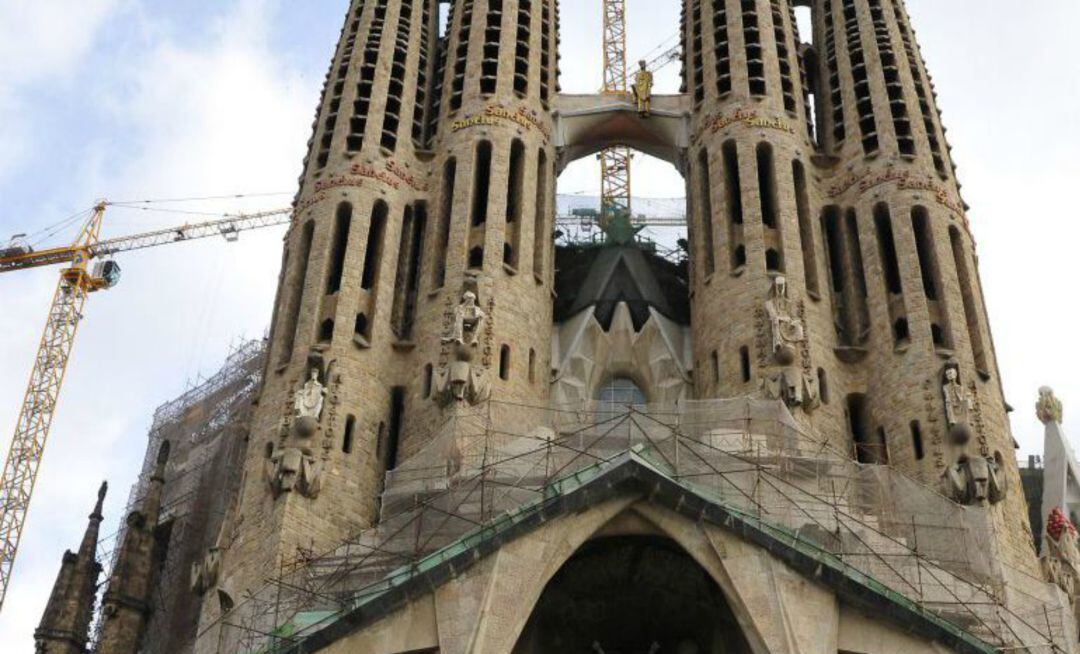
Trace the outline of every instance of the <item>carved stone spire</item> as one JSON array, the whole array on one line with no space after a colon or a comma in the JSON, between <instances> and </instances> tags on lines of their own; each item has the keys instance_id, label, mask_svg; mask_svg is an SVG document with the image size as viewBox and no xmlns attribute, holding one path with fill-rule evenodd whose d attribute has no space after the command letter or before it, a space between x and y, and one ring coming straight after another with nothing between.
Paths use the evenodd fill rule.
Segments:
<instances>
[{"instance_id":1,"label":"carved stone spire","mask_svg":"<svg viewBox=\"0 0 1080 654\"><path fill-rule=\"evenodd\" d=\"M163 492L165 466L168 460L170 444L166 440L160 449L155 470L140 506L129 514L112 575L103 598L104 623L96 650L97 654L135 654L139 649L151 608L150 602L156 568L155 561L157 557L155 531L159 518Z\"/></svg>"},{"instance_id":2,"label":"carved stone spire","mask_svg":"<svg viewBox=\"0 0 1080 654\"><path fill-rule=\"evenodd\" d=\"M103 482L98 494L98 498L77 554L67 550L63 556L62 565L41 621L34 635L37 652L49 654L83 654L86 650L98 579L102 568L95 557L98 540L104 499L107 491L107 484Z\"/></svg>"}]
</instances>

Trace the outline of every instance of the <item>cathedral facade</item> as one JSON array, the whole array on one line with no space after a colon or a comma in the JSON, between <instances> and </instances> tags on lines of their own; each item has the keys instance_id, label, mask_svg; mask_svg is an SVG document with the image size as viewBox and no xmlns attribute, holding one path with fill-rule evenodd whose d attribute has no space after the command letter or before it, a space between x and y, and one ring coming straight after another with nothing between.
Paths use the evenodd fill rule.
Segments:
<instances>
[{"instance_id":1,"label":"cathedral facade","mask_svg":"<svg viewBox=\"0 0 1080 654\"><path fill-rule=\"evenodd\" d=\"M170 547L179 532L152 529L186 444L162 447L137 517L129 520L130 560L111 574L98 652L602 653L847 653L1078 651L1071 581L1049 576L1034 547L978 272L974 241L931 81L903 0L683 0L681 92L635 103L629 97L559 93L559 3L555 0L452 0L444 21L439 0L352 0L324 87L284 249L274 316L254 405L222 439L230 462L199 478L203 495L220 488L218 516L203 519L198 549ZM555 245L556 178L569 163L615 145L627 145L673 164L686 179L688 237L681 258L626 238L625 216L611 219L604 244ZM171 558L192 573L181 583L156 572ZM814 34L799 35L795 6L810 6ZM38 637L48 653L52 650L48 613ZM183 620L153 601L188 606ZM87 592L58 584L57 597Z\"/></svg>"}]
</instances>

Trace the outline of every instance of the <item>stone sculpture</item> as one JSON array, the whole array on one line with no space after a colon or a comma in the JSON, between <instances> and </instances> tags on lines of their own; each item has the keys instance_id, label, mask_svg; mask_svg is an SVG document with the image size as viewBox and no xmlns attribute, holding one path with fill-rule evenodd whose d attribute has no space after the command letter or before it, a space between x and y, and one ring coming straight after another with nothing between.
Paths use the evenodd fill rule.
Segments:
<instances>
[{"instance_id":1,"label":"stone sculpture","mask_svg":"<svg viewBox=\"0 0 1080 654\"><path fill-rule=\"evenodd\" d=\"M1042 423L1047 424L1054 423L1061 424L1063 420L1063 407L1062 403L1054 394L1053 389L1045 386L1039 389L1039 399L1036 405L1036 412L1039 419Z\"/></svg>"},{"instance_id":2,"label":"stone sculpture","mask_svg":"<svg viewBox=\"0 0 1080 654\"><path fill-rule=\"evenodd\" d=\"M441 340L444 346L450 346L450 361L436 371L433 381L433 397L438 404L445 407L454 403L466 403L475 405L490 398L490 383L486 367L476 364L475 356L488 316L480 307L475 292L467 290L463 293L461 302L454 308L447 330Z\"/></svg>"},{"instance_id":3,"label":"stone sculpture","mask_svg":"<svg viewBox=\"0 0 1080 654\"><path fill-rule=\"evenodd\" d=\"M819 405L819 394L817 380L798 360L804 348L806 337L805 327L797 306L789 297L785 277L777 275L774 279L765 308L771 335L771 360L780 369L767 375L760 383L765 396L770 399L780 399L790 407L801 406L808 411Z\"/></svg>"},{"instance_id":4,"label":"stone sculpture","mask_svg":"<svg viewBox=\"0 0 1080 654\"><path fill-rule=\"evenodd\" d=\"M955 362L950 362L945 367L942 389L945 405L946 418L951 434L955 434L955 438L962 441L965 446L971 438L971 416L975 409L974 399L970 390L964 387L960 380L959 365Z\"/></svg>"},{"instance_id":5,"label":"stone sculpture","mask_svg":"<svg viewBox=\"0 0 1080 654\"><path fill-rule=\"evenodd\" d=\"M312 368L309 379L296 394L294 398L294 409L292 425L294 434L300 438L309 438L317 431L322 415L325 398L327 391L325 387L318 379L318 369Z\"/></svg>"},{"instance_id":6,"label":"stone sculpture","mask_svg":"<svg viewBox=\"0 0 1080 654\"><path fill-rule=\"evenodd\" d=\"M277 499L281 494L296 491L308 498L315 499L321 490L322 472L322 465L315 457L310 449L298 447L275 448L268 462L267 471L273 496Z\"/></svg>"},{"instance_id":7,"label":"stone sculpture","mask_svg":"<svg viewBox=\"0 0 1080 654\"><path fill-rule=\"evenodd\" d=\"M191 567L191 588L194 593L201 595L217 585L220 572L222 556L221 550L216 546L211 548L203 558L193 563Z\"/></svg>"},{"instance_id":8,"label":"stone sculpture","mask_svg":"<svg viewBox=\"0 0 1080 654\"><path fill-rule=\"evenodd\" d=\"M485 313L478 304L476 294L470 291L465 291L460 304L454 309L454 318L451 324L449 332L443 336L442 342L474 346L479 344L479 336L482 331L486 317Z\"/></svg>"},{"instance_id":9,"label":"stone sculpture","mask_svg":"<svg viewBox=\"0 0 1080 654\"><path fill-rule=\"evenodd\" d=\"M654 77L652 72L647 69L647 63L644 59L639 62L639 70L636 72L632 89L639 114L643 117L648 117L651 112L651 100Z\"/></svg>"}]
</instances>

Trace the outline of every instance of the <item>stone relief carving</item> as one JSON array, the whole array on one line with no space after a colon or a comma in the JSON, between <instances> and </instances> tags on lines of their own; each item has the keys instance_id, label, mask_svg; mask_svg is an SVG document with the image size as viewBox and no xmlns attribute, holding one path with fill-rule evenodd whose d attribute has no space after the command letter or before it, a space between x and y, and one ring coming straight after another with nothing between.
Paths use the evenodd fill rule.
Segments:
<instances>
[{"instance_id":1,"label":"stone relief carving","mask_svg":"<svg viewBox=\"0 0 1080 654\"><path fill-rule=\"evenodd\" d=\"M1042 423L1047 424L1054 423L1061 424L1063 420L1063 404L1055 395L1053 389L1045 386L1039 389L1039 399L1036 405L1036 413L1038 418Z\"/></svg>"},{"instance_id":2,"label":"stone relief carving","mask_svg":"<svg viewBox=\"0 0 1080 654\"><path fill-rule=\"evenodd\" d=\"M202 595L217 585L221 567L222 553L220 549L215 546L200 560L193 563L191 569L191 588L194 593Z\"/></svg>"},{"instance_id":3,"label":"stone relief carving","mask_svg":"<svg viewBox=\"0 0 1080 654\"><path fill-rule=\"evenodd\" d=\"M281 494L295 491L311 499L317 498L321 490L323 464L315 458L310 448L300 447L275 448L267 464L267 471L273 496L277 499Z\"/></svg>"},{"instance_id":4,"label":"stone relief carving","mask_svg":"<svg viewBox=\"0 0 1080 654\"><path fill-rule=\"evenodd\" d=\"M1005 498L1007 488L1004 462L998 457L987 456L985 449L975 456L969 456L968 451L972 438L971 421L973 417L977 419L975 398L971 390L964 387L960 379L959 366L953 361L944 366L942 387L945 405L946 420L949 430L949 442L953 452L953 462L946 467L942 479L945 493L960 504L983 506L997 504Z\"/></svg>"},{"instance_id":5,"label":"stone relief carving","mask_svg":"<svg viewBox=\"0 0 1080 654\"><path fill-rule=\"evenodd\" d=\"M767 325L758 328L758 347L767 342L768 354L760 357L764 367L774 367L779 369L768 373L761 382L761 388L767 398L783 400L789 407L801 406L808 413L820 405L818 382L811 363L804 317L805 309L801 302L796 303L789 298L786 280L782 275L773 278L773 284L764 307L764 313L758 312L759 322L763 316L767 321Z\"/></svg>"},{"instance_id":6,"label":"stone relief carving","mask_svg":"<svg viewBox=\"0 0 1080 654\"><path fill-rule=\"evenodd\" d=\"M471 290L465 290L458 305L448 308L444 321L445 332L441 338L442 350L439 369L435 372L433 382L433 397L439 405L445 407L457 403L477 404L489 399L491 387L488 369L491 363L492 354L493 330L491 315L494 309L494 299L489 300L488 311L484 311L479 304L477 294ZM483 345L480 363L475 362L483 340Z\"/></svg>"}]
</instances>

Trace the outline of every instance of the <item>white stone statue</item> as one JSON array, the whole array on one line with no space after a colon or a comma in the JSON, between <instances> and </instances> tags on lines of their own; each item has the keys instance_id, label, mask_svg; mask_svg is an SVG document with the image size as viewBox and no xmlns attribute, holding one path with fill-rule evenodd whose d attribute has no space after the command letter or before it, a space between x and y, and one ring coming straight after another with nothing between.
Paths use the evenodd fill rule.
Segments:
<instances>
[{"instance_id":1,"label":"white stone statue","mask_svg":"<svg viewBox=\"0 0 1080 654\"><path fill-rule=\"evenodd\" d=\"M786 278L781 275L774 278L769 298L766 302L765 307L770 321L772 336L772 345L774 355L790 347L793 352L806 338L804 326L796 306L789 298L787 289Z\"/></svg>"},{"instance_id":2,"label":"white stone statue","mask_svg":"<svg viewBox=\"0 0 1080 654\"><path fill-rule=\"evenodd\" d=\"M474 346L478 344L480 335L482 331L486 315L477 303L477 295L470 291L465 291L460 304L454 309L454 319L449 332L441 338L443 343L454 343Z\"/></svg>"},{"instance_id":3,"label":"white stone statue","mask_svg":"<svg viewBox=\"0 0 1080 654\"><path fill-rule=\"evenodd\" d=\"M974 399L969 389L965 388L960 380L958 363L953 362L946 365L944 372L944 377L942 390L944 398L947 423L951 429L960 427L967 431L970 427L970 416L974 409Z\"/></svg>"},{"instance_id":4,"label":"white stone statue","mask_svg":"<svg viewBox=\"0 0 1080 654\"><path fill-rule=\"evenodd\" d=\"M318 381L318 370L313 368L310 374L310 378L296 395L294 401L294 410L296 418L309 418L318 421L321 417L326 392L326 388Z\"/></svg>"},{"instance_id":5,"label":"white stone statue","mask_svg":"<svg viewBox=\"0 0 1080 654\"><path fill-rule=\"evenodd\" d=\"M1036 410L1039 420L1045 424L1055 423L1060 425L1063 420L1063 406L1060 400L1054 395L1054 391L1050 388L1045 386L1039 389L1039 399L1036 406Z\"/></svg>"}]
</instances>

